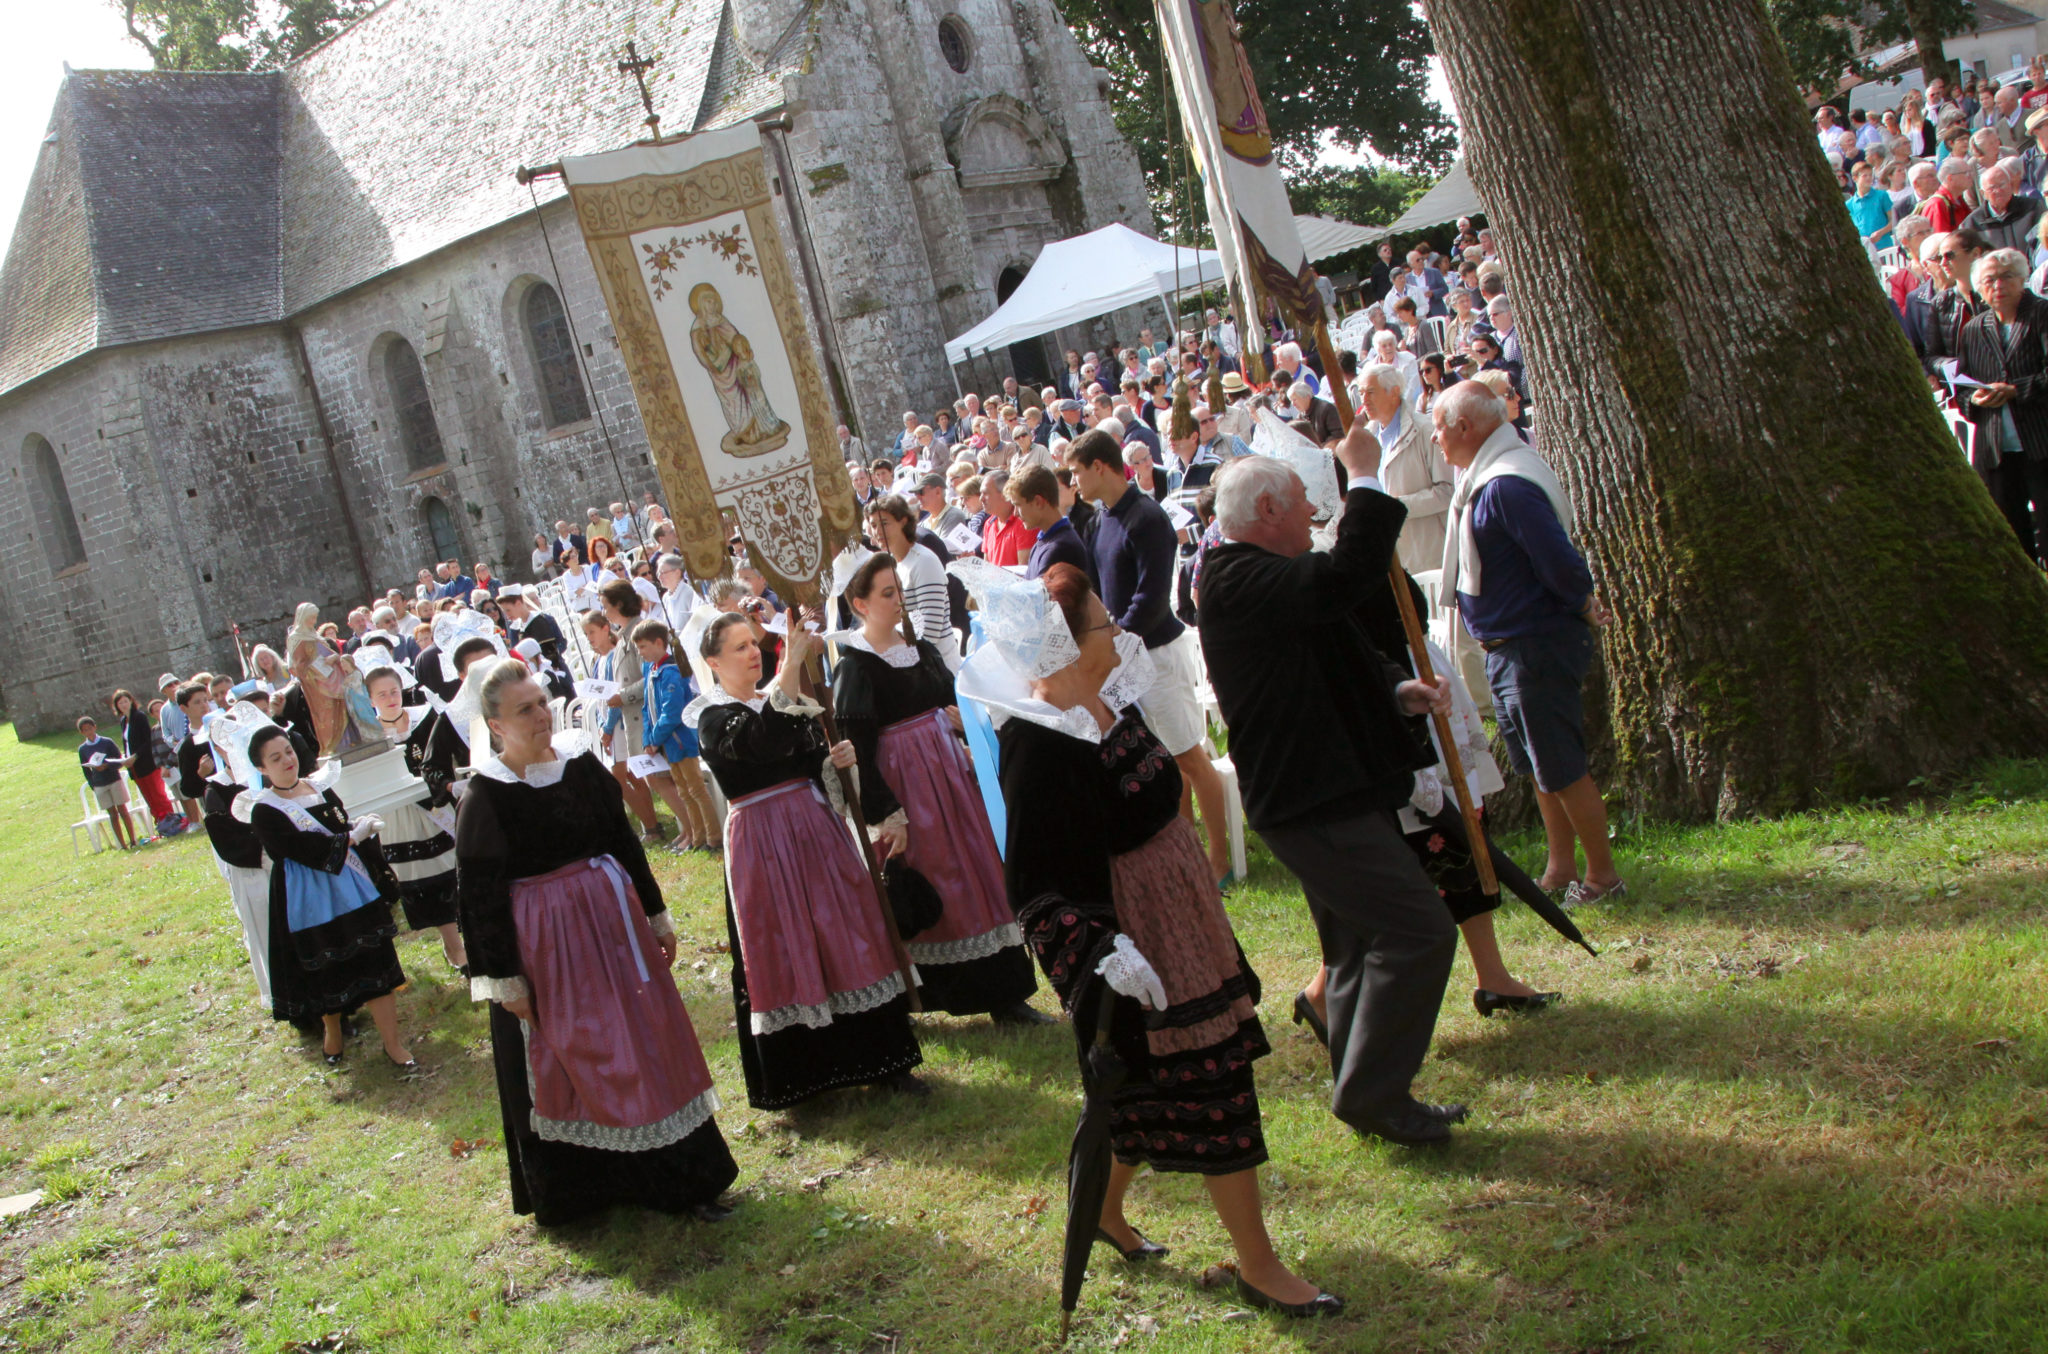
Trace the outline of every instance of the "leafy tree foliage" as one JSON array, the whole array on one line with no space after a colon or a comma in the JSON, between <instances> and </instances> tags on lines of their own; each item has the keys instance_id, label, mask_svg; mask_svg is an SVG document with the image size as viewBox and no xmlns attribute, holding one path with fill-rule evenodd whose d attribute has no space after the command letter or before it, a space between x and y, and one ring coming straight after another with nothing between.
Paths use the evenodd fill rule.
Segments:
<instances>
[{"instance_id":1,"label":"leafy tree foliage","mask_svg":"<svg viewBox=\"0 0 2048 1354\"><path fill-rule=\"evenodd\" d=\"M1911 39L1921 43L1923 69L1932 72L1948 65L1939 52L1939 35L1953 35L1968 29L1975 11L1971 0L1767 0L1767 9L1800 88L1832 96L1845 73L1867 78L1873 71L1867 57L1884 48Z\"/></svg>"},{"instance_id":2,"label":"leafy tree foliage","mask_svg":"<svg viewBox=\"0 0 2048 1354\"><path fill-rule=\"evenodd\" d=\"M373 9L377 0L113 0L122 11L129 35L146 49L158 70L199 71L236 71L275 68L300 57Z\"/></svg>"},{"instance_id":3,"label":"leafy tree foliage","mask_svg":"<svg viewBox=\"0 0 2048 1354\"><path fill-rule=\"evenodd\" d=\"M1426 92L1427 62L1433 50L1427 29L1412 5L1384 0L1338 0L1328 5L1305 5L1278 0L1238 0L1235 11L1284 173L1292 180L1313 174L1318 152L1326 144L1375 155L1410 171L1441 173L1456 150L1451 123ZM1138 155L1161 227L1181 239L1197 240L1207 231L1200 182L1184 149L1185 137L1176 112L1169 130L1172 91L1162 83L1162 52L1151 0L1056 0L1093 62L1109 72L1112 116Z\"/></svg>"},{"instance_id":4,"label":"leafy tree foliage","mask_svg":"<svg viewBox=\"0 0 2048 1354\"><path fill-rule=\"evenodd\" d=\"M1288 187L1289 200L1294 212L1319 215L1366 225L1380 225L1392 222L1430 187L1430 178L1383 167L1365 166L1348 167L1324 166L1289 178Z\"/></svg>"}]
</instances>

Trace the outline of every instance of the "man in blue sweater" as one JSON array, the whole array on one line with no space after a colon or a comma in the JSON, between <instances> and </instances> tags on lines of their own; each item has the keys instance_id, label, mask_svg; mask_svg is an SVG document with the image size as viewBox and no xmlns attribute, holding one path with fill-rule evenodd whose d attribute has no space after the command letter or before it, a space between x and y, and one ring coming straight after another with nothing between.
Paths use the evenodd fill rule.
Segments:
<instances>
[{"instance_id":1,"label":"man in blue sweater","mask_svg":"<svg viewBox=\"0 0 2048 1354\"><path fill-rule=\"evenodd\" d=\"M1203 745L1207 722L1196 692L1204 680L1198 639L1173 615L1172 594L1178 559L1177 533L1160 505L1126 478L1120 445L1110 434L1096 428L1080 435L1067 447L1066 458L1080 498L1101 502L1092 541L1096 587L1111 617L1121 629L1140 635L1158 671L1155 685L1138 703L1147 725L1174 758L1209 830L1208 855L1213 872L1222 886L1232 882L1224 786ZM1184 798L1183 813L1193 819Z\"/></svg>"},{"instance_id":2,"label":"man in blue sweater","mask_svg":"<svg viewBox=\"0 0 2048 1354\"><path fill-rule=\"evenodd\" d=\"M1535 778L1549 859L1540 883L1547 889L1566 888L1568 902L1588 902L1621 894L1624 890L1609 849L1605 803L1587 768L1581 691L1591 661L1596 629L1611 618L1594 591L1589 569L1570 539L1572 505L1556 475L1506 420L1506 403L1479 382L1460 382L1438 398L1431 415L1446 461L1463 472L1450 507L1441 590L1486 654L1486 671L1502 736L1516 772ZM1582 878L1576 863L1580 844L1587 864Z\"/></svg>"}]
</instances>

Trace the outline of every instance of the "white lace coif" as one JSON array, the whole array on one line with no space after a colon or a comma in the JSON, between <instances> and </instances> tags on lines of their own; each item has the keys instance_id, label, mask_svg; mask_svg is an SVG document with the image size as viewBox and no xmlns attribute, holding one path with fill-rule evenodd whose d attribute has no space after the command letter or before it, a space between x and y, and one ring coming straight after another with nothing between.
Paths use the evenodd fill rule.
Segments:
<instances>
[{"instance_id":1,"label":"white lace coif","mask_svg":"<svg viewBox=\"0 0 2048 1354\"><path fill-rule=\"evenodd\" d=\"M1027 581L978 557L964 557L950 562L946 568L981 600L980 623L984 635L1012 667L1032 680L1048 677L1079 659L1080 649L1056 601L1050 596L1041 580Z\"/></svg>"},{"instance_id":2,"label":"white lace coif","mask_svg":"<svg viewBox=\"0 0 2048 1354\"><path fill-rule=\"evenodd\" d=\"M255 770L248 753L249 744L257 732L266 727L275 727L275 722L251 701L240 701L221 712L211 723L209 737L214 752L217 776L223 774L235 783L254 788L256 779Z\"/></svg>"},{"instance_id":3,"label":"white lace coif","mask_svg":"<svg viewBox=\"0 0 2048 1354\"><path fill-rule=\"evenodd\" d=\"M487 615L470 609L437 613L432 623L432 631L435 646L452 667L454 649L469 638L483 638L490 641L497 655L506 656L506 649L494 624Z\"/></svg>"},{"instance_id":4,"label":"white lace coif","mask_svg":"<svg viewBox=\"0 0 2048 1354\"><path fill-rule=\"evenodd\" d=\"M1342 502L1331 454L1290 426L1272 409L1261 408L1254 414L1255 428L1249 442L1254 452L1280 461L1296 470L1302 480L1316 518L1330 518L1341 511ZM1411 407L1403 416L1415 417Z\"/></svg>"}]
</instances>

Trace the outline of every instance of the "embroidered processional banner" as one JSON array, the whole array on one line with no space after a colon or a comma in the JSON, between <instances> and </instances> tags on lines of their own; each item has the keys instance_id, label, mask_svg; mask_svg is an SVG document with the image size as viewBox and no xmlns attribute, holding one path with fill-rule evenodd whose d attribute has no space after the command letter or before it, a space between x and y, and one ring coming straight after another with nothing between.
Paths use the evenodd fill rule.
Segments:
<instances>
[{"instance_id":1,"label":"embroidered processional banner","mask_svg":"<svg viewBox=\"0 0 2048 1354\"><path fill-rule=\"evenodd\" d=\"M727 536L721 512L734 518L757 566L783 594L816 578L858 524L828 399L780 235L758 128L748 124L664 144L563 159L564 177L608 307L677 527L686 567L699 580L725 573Z\"/></svg>"},{"instance_id":2,"label":"embroidered processional banner","mask_svg":"<svg viewBox=\"0 0 2048 1354\"><path fill-rule=\"evenodd\" d=\"M1322 305L1288 200L1267 121L1239 35L1230 0L1154 0L1181 114L1201 173L1217 248L1252 313L1239 319L1255 331L1259 323L1259 297L1276 301L1288 327L1311 328L1322 314Z\"/></svg>"}]
</instances>

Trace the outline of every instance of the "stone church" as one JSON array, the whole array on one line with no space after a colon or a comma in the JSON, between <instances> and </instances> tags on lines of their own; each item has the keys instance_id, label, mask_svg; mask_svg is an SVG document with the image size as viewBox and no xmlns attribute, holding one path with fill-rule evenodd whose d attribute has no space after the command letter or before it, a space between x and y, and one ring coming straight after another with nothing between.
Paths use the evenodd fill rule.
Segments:
<instances>
[{"instance_id":1,"label":"stone church","mask_svg":"<svg viewBox=\"0 0 2048 1354\"><path fill-rule=\"evenodd\" d=\"M259 73L72 72L62 85L0 280L0 688L22 735L64 727L119 685L143 692L159 672L236 671L233 633L277 645L295 602L315 600L328 618L437 559L492 560L506 578L526 578L533 535L560 518L658 487L613 333L559 179L517 184L515 168L617 147L645 133L637 90L615 67L627 39L660 61L651 81L665 135L755 119L764 125L789 248L842 420L887 444L905 407L929 410L956 396L942 342L987 316L1047 242L1120 221L1149 233L1152 221L1136 159L1114 131L1105 88L1049 0L393 0L288 69ZM1008 372L984 360L959 378L984 389Z\"/></svg>"}]
</instances>

